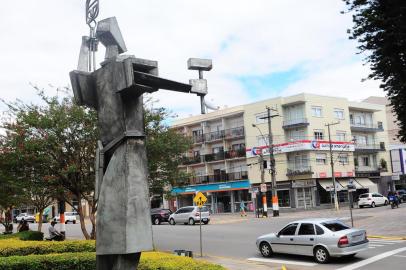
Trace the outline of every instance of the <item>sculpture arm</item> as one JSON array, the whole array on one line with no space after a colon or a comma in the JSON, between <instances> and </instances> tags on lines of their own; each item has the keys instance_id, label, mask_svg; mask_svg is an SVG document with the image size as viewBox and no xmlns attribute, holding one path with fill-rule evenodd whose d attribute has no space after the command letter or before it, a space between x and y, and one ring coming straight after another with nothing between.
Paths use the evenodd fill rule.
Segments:
<instances>
[{"instance_id":1,"label":"sculpture arm","mask_svg":"<svg viewBox=\"0 0 406 270\"><path fill-rule=\"evenodd\" d=\"M97 99L94 85L91 73L82 71L75 70L75 71L70 72L70 78L72 87L74 94L75 102L79 105L85 105L97 109Z\"/></svg>"}]
</instances>

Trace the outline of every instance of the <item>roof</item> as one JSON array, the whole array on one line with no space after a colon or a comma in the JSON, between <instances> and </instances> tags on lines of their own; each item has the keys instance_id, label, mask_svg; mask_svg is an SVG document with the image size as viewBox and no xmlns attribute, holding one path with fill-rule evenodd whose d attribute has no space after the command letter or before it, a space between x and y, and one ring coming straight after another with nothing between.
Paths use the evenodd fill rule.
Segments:
<instances>
[{"instance_id":1,"label":"roof","mask_svg":"<svg viewBox=\"0 0 406 270\"><path fill-rule=\"evenodd\" d=\"M331 221L335 221L339 219L340 218L306 218L308 219L303 219L294 221L291 223L302 223L306 222L319 223Z\"/></svg>"}]
</instances>

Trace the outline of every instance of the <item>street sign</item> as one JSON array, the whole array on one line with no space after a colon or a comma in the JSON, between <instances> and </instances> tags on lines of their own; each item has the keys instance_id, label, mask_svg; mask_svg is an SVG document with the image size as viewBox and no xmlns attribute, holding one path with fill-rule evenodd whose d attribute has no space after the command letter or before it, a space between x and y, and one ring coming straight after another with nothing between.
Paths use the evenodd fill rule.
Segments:
<instances>
[{"instance_id":1,"label":"street sign","mask_svg":"<svg viewBox=\"0 0 406 270\"><path fill-rule=\"evenodd\" d=\"M265 184L261 184L260 187L260 189L262 193L267 192L267 185Z\"/></svg>"},{"instance_id":2,"label":"street sign","mask_svg":"<svg viewBox=\"0 0 406 270\"><path fill-rule=\"evenodd\" d=\"M207 199L202 192L198 191L194 199L193 200L197 205L200 208L202 208L205 203L206 203Z\"/></svg>"}]
</instances>

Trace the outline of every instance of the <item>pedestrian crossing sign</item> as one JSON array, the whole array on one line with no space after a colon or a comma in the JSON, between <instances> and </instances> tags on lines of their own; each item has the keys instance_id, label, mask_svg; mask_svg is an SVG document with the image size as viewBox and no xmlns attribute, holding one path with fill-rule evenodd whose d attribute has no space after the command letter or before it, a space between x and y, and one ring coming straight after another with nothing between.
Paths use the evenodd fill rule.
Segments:
<instances>
[{"instance_id":1,"label":"pedestrian crossing sign","mask_svg":"<svg viewBox=\"0 0 406 270\"><path fill-rule=\"evenodd\" d=\"M205 203L206 203L207 199L207 198L203 193L199 191L196 195L193 200L194 200L194 201L200 209L201 208L202 208Z\"/></svg>"}]
</instances>

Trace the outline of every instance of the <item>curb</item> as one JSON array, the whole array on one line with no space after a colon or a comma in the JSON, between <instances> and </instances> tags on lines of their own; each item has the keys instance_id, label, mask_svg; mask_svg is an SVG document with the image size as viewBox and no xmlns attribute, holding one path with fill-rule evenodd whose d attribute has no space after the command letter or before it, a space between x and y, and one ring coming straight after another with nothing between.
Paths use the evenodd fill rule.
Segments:
<instances>
[{"instance_id":1,"label":"curb","mask_svg":"<svg viewBox=\"0 0 406 270\"><path fill-rule=\"evenodd\" d=\"M406 236L387 236L371 235L367 235L368 238L375 238L379 239L392 240L406 240Z\"/></svg>"}]
</instances>

